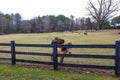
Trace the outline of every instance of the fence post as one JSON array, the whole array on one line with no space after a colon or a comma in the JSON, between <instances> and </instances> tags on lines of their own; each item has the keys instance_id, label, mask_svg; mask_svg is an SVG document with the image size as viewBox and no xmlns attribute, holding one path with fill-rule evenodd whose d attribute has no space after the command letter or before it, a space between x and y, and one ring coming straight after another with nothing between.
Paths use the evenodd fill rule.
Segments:
<instances>
[{"instance_id":1,"label":"fence post","mask_svg":"<svg viewBox=\"0 0 120 80\"><path fill-rule=\"evenodd\" d=\"M116 76L120 76L120 40L117 40L116 43L116 48L115 61L115 74Z\"/></svg>"},{"instance_id":2,"label":"fence post","mask_svg":"<svg viewBox=\"0 0 120 80\"><path fill-rule=\"evenodd\" d=\"M54 70L57 70L58 68L58 59L57 48L57 44L55 39L52 44L53 44L53 64Z\"/></svg>"},{"instance_id":3,"label":"fence post","mask_svg":"<svg viewBox=\"0 0 120 80\"><path fill-rule=\"evenodd\" d=\"M11 60L13 66L14 64L15 66L16 62L15 59L16 61L15 49L15 41L11 41Z\"/></svg>"}]
</instances>

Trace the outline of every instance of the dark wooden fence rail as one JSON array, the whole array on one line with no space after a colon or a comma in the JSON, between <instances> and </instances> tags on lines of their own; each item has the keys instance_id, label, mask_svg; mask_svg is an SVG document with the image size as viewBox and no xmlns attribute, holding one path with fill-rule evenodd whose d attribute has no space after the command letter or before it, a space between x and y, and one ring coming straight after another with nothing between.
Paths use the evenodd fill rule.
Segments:
<instances>
[{"instance_id":1,"label":"dark wooden fence rail","mask_svg":"<svg viewBox=\"0 0 120 80\"><path fill-rule=\"evenodd\" d=\"M4 50L0 50L0 55L1 53L4 54L10 54L12 52L10 51ZM0 46L6 46L10 47L11 44L9 43L0 43ZM0 60L6 60L11 61L11 58L0 58Z\"/></svg>"},{"instance_id":2,"label":"dark wooden fence rail","mask_svg":"<svg viewBox=\"0 0 120 80\"><path fill-rule=\"evenodd\" d=\"M11 53L11 58L0 58L0 60L11 60L12 65L15 65L16 63L17 62L32 63L44 64L53 65L54 69L58 69L58 66L62 66L77 67L91 68L106 69L111 69L115 70L115 75L118 76L120 75L120 40L117 40L115 45L108 44L102 45L60 45L56 44L56 43L55 41L52 45L50 44L17 44L13 41L12 40L10 44L4 43L0 43L0 46L9 46L11 47L11 51L1 50L0 49L0 53L9 54ZM82 54L69 54L71 55L65 54L58 54L57 50L58 46L60 49L61 47L72 48L99 48L108 49L106 48L111 49L115 49L115 55L98 55ZM115 66L107 66L97 65L81 64L76 64L62 63L58 63L58 57L64 57L62 56L67 57L82 58L89 58L104 59L111 59L115 60ZM16 55L18 54L25 55L31 55L46 56L53 56L53 62L49 62L39 61L30 60L16 59ZM49 53L45 53L31 52L25 52L15 51L15 47L38 47L53 48L53 54Z\"/></svg>"}]
</instances>

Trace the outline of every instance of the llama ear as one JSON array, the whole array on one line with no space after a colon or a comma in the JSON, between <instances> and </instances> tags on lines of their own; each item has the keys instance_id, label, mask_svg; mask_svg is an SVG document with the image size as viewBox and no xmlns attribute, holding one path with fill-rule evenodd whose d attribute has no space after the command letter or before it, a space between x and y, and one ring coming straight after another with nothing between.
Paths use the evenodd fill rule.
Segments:
<instances>
[{"instance_id":1,"label":"llama ear","mask_svg":"<svg viewBox=\"0 0 120 80\"><path fill-rule=\"evenodd\" d=\"M60 38L56 37L53 39L57 39L56 40Z\"/></svg>"},{"instance_id":2,"label":"llama ear","mask_svg":"<svg viewBox=\"0 0 120 80\"><path fill-rule=\"evenodd\" d=\"M72 45L72 43L70 42L66 43L69 45Z\"/></svg>"}]
</instances>

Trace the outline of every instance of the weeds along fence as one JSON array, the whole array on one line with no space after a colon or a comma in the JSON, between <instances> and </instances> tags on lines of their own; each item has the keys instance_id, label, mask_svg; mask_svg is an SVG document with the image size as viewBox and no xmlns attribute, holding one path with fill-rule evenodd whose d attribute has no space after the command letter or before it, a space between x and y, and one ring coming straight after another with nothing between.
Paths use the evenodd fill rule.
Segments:
<instances>
[{"instance_id":1,"label":"weeds along fence","mask_svg":"<svg viewBox=\"0 0 120 80\"><path fill-rule=\"evenodd\" d=\"M55 69L58 69L58 66L63 66L76 67L91 68L104 69L108 69L115 70L115 75L118 76L120 75L120 40L118 40L117 39L116 44L112 45L114 44L102 45L59 45L55 43L57 42L55 42L52 44L18 44L14 42L16 41L11 41L11 43L10 44L4 43L0 43L0 46L9 46L11 50L11 51L4 50L0 50L0 53L4 53L2 54L6 53L11 54L11 58L0 58L0 60L7 60L11 61L11 64L14 65L16 64L16 62L32 63L41 64L53 65L54 70ZM73 48L102 48L106 49L107 47L107 49L112 48L110 49L115 49L115 55L97 55L81 54L58 54L57 48L62 48L60 47ZM113 66L96 65L80 64L75 64L63 63L59 63L58 61L58 57L67 57L82 58L89 58L104 59L113 59L115 61L115 65ZM49 53L44 53L32 52L28 52L16 51L15 48L17 47L38 47L53 48L53 54ZM31 60L17 59L16 56L17 54L26 55L30 55L45 56L53 56L53 62L49 62L41 61Z\"/></svg>"}]
</instances>

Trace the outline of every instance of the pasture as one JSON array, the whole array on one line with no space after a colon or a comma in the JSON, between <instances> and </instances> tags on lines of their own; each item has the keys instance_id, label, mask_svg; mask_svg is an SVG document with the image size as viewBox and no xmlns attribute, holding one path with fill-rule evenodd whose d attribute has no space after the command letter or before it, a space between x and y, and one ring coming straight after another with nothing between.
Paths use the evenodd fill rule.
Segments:
<instances>
[{"instance_id":1,"label":"pasture","mask_svg":"<svg viewBox=\"0 0 120 80\"><path fill-rule=\"evenodd\" d=\"M81 33L79 34L75 32L61 32L47 33L31 34L18 34L2 35L0 37L0 43L8 43L12 40L15 40L16 43L25 43L29 44L27 43L33 44L31 43L38 44L50 44L53 38L54 40L54 37L59 37L65 39L66 44L68 42L72 42L72 44L115 44L115 42L118 38L120 41L120 35L118 34L119 30L102 30L104 31L92 32L88 32L88 35L84 35L83 32L84 31L78 31ZM79 59L71 58L65 58L64 64L65 63L76 63L80 64L78 63L87 64L94 64L101 65L99 64L106 65L114 65L114 60L109 60L105 59L107 60L97 59L87 59L79 58L81 59L77 58ZM74 49L74 47L72 50L72 54L78 53L81 54L106 54L113 55L115 54L115 50L113 49ZM45 52L49 53L53 51L52 50L51 48L45 49L47 48L34 48L28 47L30 48L23 47L21 48L20 47L16 48L17 51L34 52ZM28 59L35 60L46 61L50 61L50 57L46 57L32 56L25 56L17 55L17 58L20 59ZM6 54L0 54L0 57L4 58L3 57L7 58L5 57L10 57L10 55ZM0 46L0 49L5 50L11 50L9 49L11 48L7 47ZM54 80L58 80L60 79L56 79ZM94 80L93 78L92 80ZM97 80L96 78L95 80ZM99 78L98 80L100 80ZM109 80L111 80L110 78Z\"/></svg>"},{"instance_id":2,"label":"pasture","mask_svg":"<svg viewBox=\"0 0 120 80\"><path fill-rule=\"evenodd\" d=\"M21 43L25 44L23 43L34 44L51 44L52 39L57 36L58 37L65 39L65 43L70 42L72 42L72 44L115 44L115 41L118 39L120 39L120 35L116 34L118 33L118 30L106 30L108 31L104 30L106 31L90 32L89 32L87 36L82 33L82 32L81 30L81 34L79 34L75 32L74 33L70 32L66 32L58 33L60 32L48 33L31 34L18 34L2 35L0 37L0 43L10 43L11 40L15 40L15 43ZM74 49L73 47L72 51L73 55L75 53L84 54L82 53L87 54L109 54L114 55L115 52L114 49L83 49L85 48L81 49ZM33 52L45 52L49 53L53 51L52 50L51 48L45 49L47 48L38 48L28 47L30 48L23 47L21 47L16 48L16 51L20 51ZM83 60L85 59L78 59L68 58L70 59L65 59L65 62L78 63L86 63L101 64L101 61L97 60L89 59ZM27 59L27 58L32 59L34 58L36 60L45 60L49 61L51 59L48 57L40 57L34 56L36 57L30 56L18 56L18 58L22 58ZM114 65L114 61L107 61L108 62L104 64L106 65ZM6 50L11 50L9 49L11 48L7 47L0 46L1 49ZM7 55L1 55L4 57Z\"/></svg>"}]
</instances>

